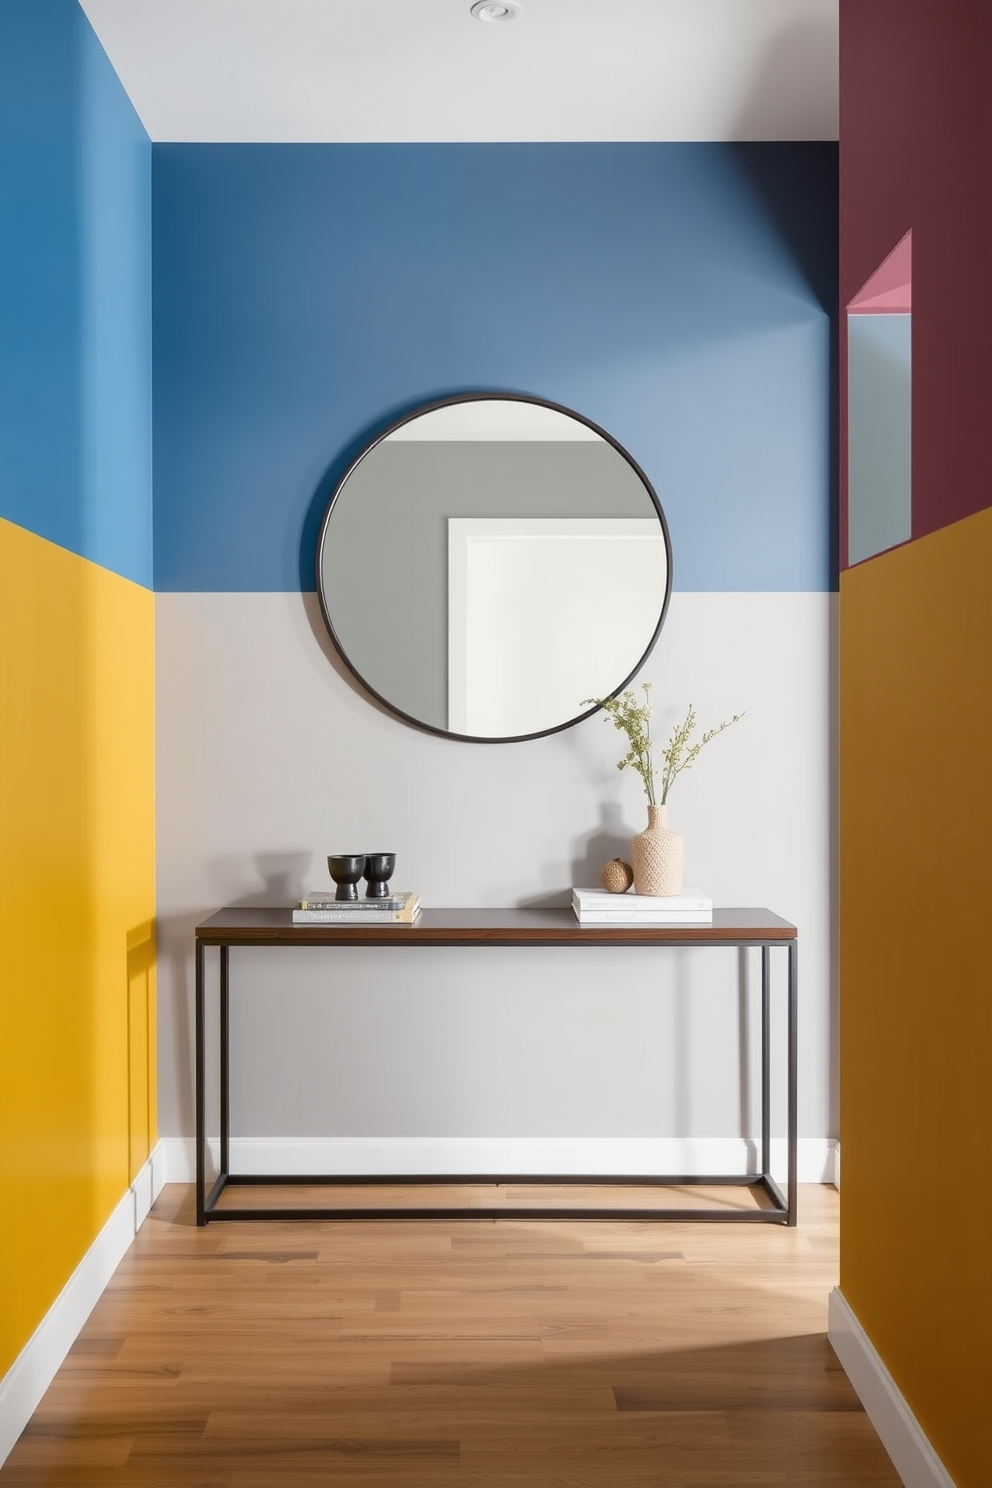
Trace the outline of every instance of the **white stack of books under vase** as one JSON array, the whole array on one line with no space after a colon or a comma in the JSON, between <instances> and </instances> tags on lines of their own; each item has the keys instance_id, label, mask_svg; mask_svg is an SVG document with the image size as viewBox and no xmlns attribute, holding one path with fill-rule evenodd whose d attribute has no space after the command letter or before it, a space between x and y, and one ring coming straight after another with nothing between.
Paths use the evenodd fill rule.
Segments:
<instances>
[{"instance_id":1,"label":"white stack of books under vase","mask_svg":"<svg viewBox=\"0 0 992 1488\"><path fill-rule=\"evenodd\" d=\"M367 925L410 925L415 923L420 913L419 896L411 892L391 893L384 897L338 900L333 890L328 892L316 891L308 894L292 912L294 924Z\"/></svg>"},{"instance_id":2,"label":"white stack of books under vase","mask_svg":"<svg viewBox=\"0 0 992 1488\"><path fill-rule=\"evenodd\" d=\"M620 894L575 887L572 892L572 907L581 926L627 925L634 927L666 926L681 927L711 925L713 920L713 899L697 888L685 886L680 894L664 896L639 895L631 892Z\"/></svg>"}]
</instances>

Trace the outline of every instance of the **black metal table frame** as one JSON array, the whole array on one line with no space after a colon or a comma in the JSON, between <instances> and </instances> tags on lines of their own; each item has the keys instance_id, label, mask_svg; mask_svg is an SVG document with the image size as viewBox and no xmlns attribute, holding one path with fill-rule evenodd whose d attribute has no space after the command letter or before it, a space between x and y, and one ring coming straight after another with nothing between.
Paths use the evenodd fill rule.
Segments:
<instances>
[{"instance_id":1,"label":"black metal table frame","mask_svg":"<svg viewBox=\"0 0 992 1488\"><path fill-rule=\"evenodd\" d=\"M761 1113L760 1170L755 1174L684 1175L534 1175L530 1174L270 1175L235 1174L230 1172L230 949L247 947L235 934L230 942L195 940L196 1222L248 1220L493 1219L672 1221L797 1224L798 938L685 939L663 943L691 949L712 946L761 950ZM735 1210L671 1209L595 1206L555 1206L341 1207L217 1207L226 1189L238 1186L319 1186L499 1186L746 1187L759 1190L768 1202L763 1207ZM771 950L787 951L787 1182L784 1196L771 1173ZM220 1118L219 1173L208 1194L206 1190L205 1069L205 954L209 944L219 949ZM635 933L598 944L641 947L646 942ZM250 942L266 948L291 943L282 938ZM483 936L462 943L494 944ZM534 940L497 942L533 946ZM542 942L559 946L575 941L559 940ZM425 936L422 944L444 944Z\"/></svg>"}]
</instances>

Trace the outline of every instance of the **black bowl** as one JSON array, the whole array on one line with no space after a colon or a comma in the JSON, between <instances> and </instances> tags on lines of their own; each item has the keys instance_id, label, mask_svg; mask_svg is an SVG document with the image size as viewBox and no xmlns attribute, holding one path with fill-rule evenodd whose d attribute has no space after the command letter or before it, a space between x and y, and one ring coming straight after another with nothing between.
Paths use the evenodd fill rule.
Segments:
<instances>
[{"instance_id":1,"label":"black bowl","mask_svg":"<svg viewBox=\"0 0 992 1488\"><path fill-rule=\"evenodd\" d=\"M375 853L366 855L364 874L367 884L366 897L371 898L386 897L388 893L388 881L395 869L396 855L392 853Z\"/></svg>"},{"instance_id":2,"label":"black bowl","mask_svg":"<svg viewBox=\"0 0 992 1488\"><path fill-rule=\"evenodd\" d=\"M358 898L357 884L364 876L367 858L366 854L336 854L328 856L327 861L329 872L332 879L338 886L335 896L336 900L352 900Z\"/></svg>"}]
</instances>

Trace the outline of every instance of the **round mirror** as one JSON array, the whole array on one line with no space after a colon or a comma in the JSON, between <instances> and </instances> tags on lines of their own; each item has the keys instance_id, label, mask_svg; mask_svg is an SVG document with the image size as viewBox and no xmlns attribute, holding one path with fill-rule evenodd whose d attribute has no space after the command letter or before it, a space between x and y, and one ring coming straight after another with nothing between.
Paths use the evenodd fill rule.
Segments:
<instances>
[{"instance_id":1,"label":"round mirror","mask_svg":"<svg viewBox=\"0 0 992 1488\"><path fill-rule=\"evenodd\" d=\"M551 403L514 395L482 394L444 400L414 412L369 444L337 485L322 522L317 553L317 588L327 627L346 664L365 687L392 710L423 729L475 741L521 740L563 729L594 710L583 702L616 694L638 670L658 638L671 588L670 544L662 507L644 474L614 439L585 419Z\"/></svg>"}]
</instances>

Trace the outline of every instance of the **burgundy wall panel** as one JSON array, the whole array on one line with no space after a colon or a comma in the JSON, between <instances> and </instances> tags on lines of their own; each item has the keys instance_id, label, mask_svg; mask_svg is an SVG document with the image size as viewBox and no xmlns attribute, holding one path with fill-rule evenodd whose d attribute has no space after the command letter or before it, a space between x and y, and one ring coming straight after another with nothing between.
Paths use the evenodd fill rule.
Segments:
<instances>
[{"instance_id":1,"label":"burgundy wall panel","mask_svg":"<svg viewBox=\"0 0 992 1488\"><path fill-rule=\"evenodd\" d=\"M913 535L914 539L992 505L992 0L840 0L840 292L844 307L909 229L913 232ZM841 319L841 557L846 556L846 327Z\"/></svg>"}]
</instances>

